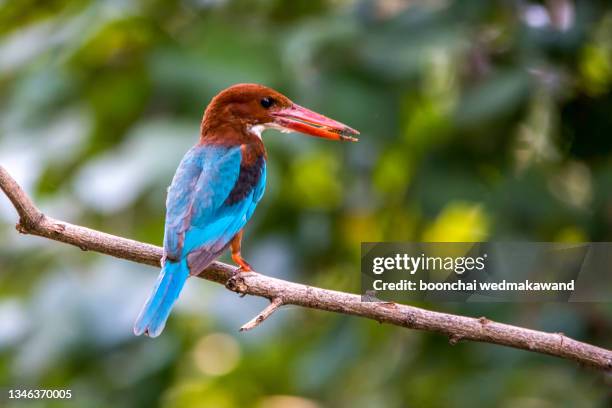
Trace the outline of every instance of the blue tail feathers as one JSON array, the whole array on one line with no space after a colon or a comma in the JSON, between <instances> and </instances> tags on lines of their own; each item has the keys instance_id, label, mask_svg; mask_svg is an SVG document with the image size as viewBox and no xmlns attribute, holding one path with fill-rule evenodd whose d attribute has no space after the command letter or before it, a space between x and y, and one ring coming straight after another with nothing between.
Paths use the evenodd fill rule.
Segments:
<instances>
[{"instance_id":1,"label":"blue tail feathers","mask_svg":"<svg viewBox=\"0 0 612 408\"><path fill-rule=\"evenodd\" d=\"M150 337L157 337L163 330L171 310L179 295L183 287L186 280L190 275L186 260L182 260L179 262L174 262L166 261L157 281L154 289L138 317L134 326L134 334L137 335L145 334Z\"/></svg>"}]
</instances>

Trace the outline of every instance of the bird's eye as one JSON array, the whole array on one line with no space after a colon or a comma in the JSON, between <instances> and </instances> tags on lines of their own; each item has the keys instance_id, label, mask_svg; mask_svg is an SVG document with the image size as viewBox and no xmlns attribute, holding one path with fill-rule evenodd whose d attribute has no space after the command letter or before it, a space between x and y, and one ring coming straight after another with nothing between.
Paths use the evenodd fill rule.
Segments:
<instances>
[{"instance_id":1,"label":"bird's eye","mask_svg":"<svg viewBox=\"0 0 612 408\"><path fill-rule=\"evenodd\" d=\"M263 97L260 102L263 107L267 109L271 107L274 103L276 101L272 98L268 97Z\"/></svg>"}]
</instances>

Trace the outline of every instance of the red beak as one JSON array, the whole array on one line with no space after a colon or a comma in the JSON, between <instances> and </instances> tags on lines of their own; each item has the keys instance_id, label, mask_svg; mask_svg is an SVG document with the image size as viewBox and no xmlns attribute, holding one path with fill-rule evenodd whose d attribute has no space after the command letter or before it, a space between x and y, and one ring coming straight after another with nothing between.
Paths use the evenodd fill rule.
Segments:
<instances>
[{"instance_id":1,"label":"red beak","mask_svg":"<svg viewBox=\"0 0 612 408\"><path fill-rule=\"evenodd\" d=\"M296 104L292 104L290 107L275 111L271 115L275 117L275 123L283 128L299 132L313 136L334 140L357 141L358 139L352 136L360 134L357 130L353 129L348 126L307 109Z\"/></svg>"}]
</instances>

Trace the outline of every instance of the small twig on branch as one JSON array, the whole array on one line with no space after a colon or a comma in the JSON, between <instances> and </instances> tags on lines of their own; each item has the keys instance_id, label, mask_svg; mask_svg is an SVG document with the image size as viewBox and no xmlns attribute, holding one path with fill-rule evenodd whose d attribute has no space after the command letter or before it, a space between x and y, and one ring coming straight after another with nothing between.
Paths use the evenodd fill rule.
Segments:
<instances>
[{"instance_id":1,"label":"small twig on branch","mask_svg":"<svg viewBox=\"0 0 612 408\"><path fill-rule=\"evenodd\" d=\"M452 345L464 340L492 343L559 357L608 371L612 370L612 351L572 339L560 333L548 333L495 322L483 317L475 318L432 311L407 305L385 302L364 302L359 295L318 288L273 278L254 272L235 274L236 268L220 262L214 262L200 273L199 277L222 284L234 292L268 298L272 303L257 316L242 327L243 331L252 329L261 323L282 305L291 305L357 316L408 328L439 333L448 337ZM0 187L14 205L20 218L17 228L21 233L36 235L74 245L84 250L91 250L116 257L158 267L163 252L162 248L59 221L44 215L34 204L5 169L0 166Z\"/></svg>"},{"instance_id":2,"label":"small twig on branch","mask_svg":"<svg viewBox=\"0 0 612 408\"><path fill-rule=\"evenodd\" d=\"M281 298L274 298L271 302L267 307L254 318L245 324L240 328L240 331L248 331L253 329L263 322L279 308L284 304Z\"/></svg>"}]
</instances>

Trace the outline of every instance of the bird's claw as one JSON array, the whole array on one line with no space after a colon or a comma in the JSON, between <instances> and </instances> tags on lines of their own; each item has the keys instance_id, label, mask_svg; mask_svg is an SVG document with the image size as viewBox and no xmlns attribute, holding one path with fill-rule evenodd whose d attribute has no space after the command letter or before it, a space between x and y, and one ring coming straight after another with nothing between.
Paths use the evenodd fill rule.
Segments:
<instances>
[{"instance_id":1,"label":"bird's claw","mask_svg":"<svg viewBox=\"0 0 612 408\"><path fill-rule=\"evenodd\" d=\"M250 264L240 257L241 258L235 258L234 261L239 265L235 272L238 273L242 273L251 272L252 270Z\"/></svg>"},{"instance_id":2,"label":"bird's claw","mask_svg":"<svg viewBox=\"0 0 612 408\"><path fill-rule=\"evenodd\" d=\"M253 271L249 268L245 268L243 265L239 265L234 271L234 276L245 273Z\"/></svg>"}]
</instances>

